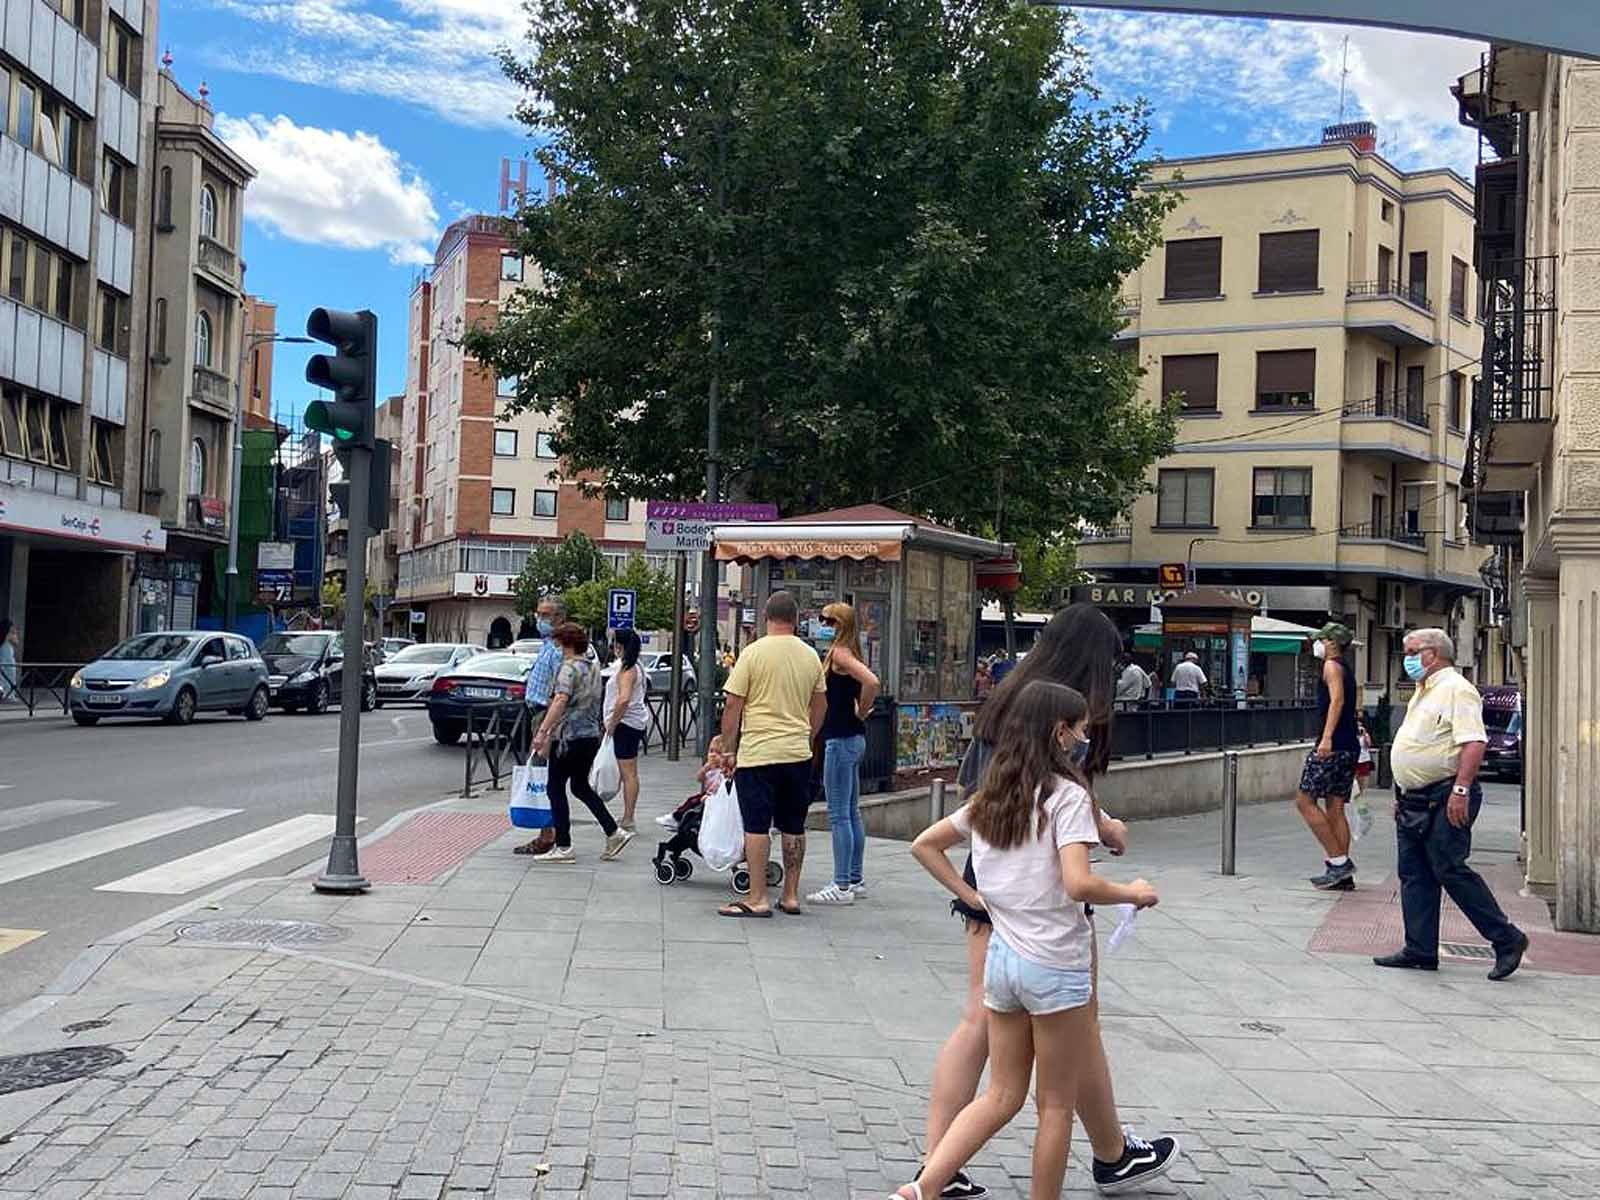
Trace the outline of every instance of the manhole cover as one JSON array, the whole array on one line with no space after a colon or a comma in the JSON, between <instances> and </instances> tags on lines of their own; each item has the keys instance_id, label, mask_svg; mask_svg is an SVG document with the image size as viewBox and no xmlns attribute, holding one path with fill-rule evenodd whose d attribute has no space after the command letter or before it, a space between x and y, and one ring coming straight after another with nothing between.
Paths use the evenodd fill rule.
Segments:
<instances>
[{"instance_id":1,"label":"manhole cover","mask_svg":"<svg viewBox=\"0 0 1600 1200\"><path fill-rule=\"evenodd\" d=\"M122 1051L106 1046L85 1046L0 1057L0 1095L68 1082L95 1075L124 1061L126 1056Z\"/></svg>"},{"instance_id":2,"label":"manhole cover","mask_svg":"<svg viewBox=\"0 0 1600 1200\"><path fill-rule=\"evenodd\" d=\"M1487 945L1440 942L1439 949L1441 956L1458 958L1479 959L1491 959L1495 957L1494 949Z\"/></svg>"},{"instance_id":3,"label":"manhole cover","mask_svg":"<svg viewBox=\"0 0 1600 1200\"><path fill-rule=\"evenodd\" d=\"M348 936L348 930L333 926L305 921L250 918L239 918L195 923L180 927L177 936L185 940L219 943L280 946L300 946L325 944L340 941Z\"/></svg>"},{"instance_id":4,"label":"manhole cover","mask_svg":"<svg viewBox=\"0 0 1600 1200\"><path fill-rule=\"evenodd\" d=\"M102 1019L94 1019L75 1022L62 1027L62 1032L75 1034L106 1027L112 1023L108 1020Z\"/></svg>"},{"instance_id":5,"label":"manhole cover","mask_svg":"<svg viewBox=\"0 0 1600 1200\"><path fill-rule=\"evenodd\" d=\"M1274 1035L1283 1033L1285 1028L1269 1023L1252 1021L1241 1023L1241 1028L1248 1031Z\"/></svg>"}]
</instances>

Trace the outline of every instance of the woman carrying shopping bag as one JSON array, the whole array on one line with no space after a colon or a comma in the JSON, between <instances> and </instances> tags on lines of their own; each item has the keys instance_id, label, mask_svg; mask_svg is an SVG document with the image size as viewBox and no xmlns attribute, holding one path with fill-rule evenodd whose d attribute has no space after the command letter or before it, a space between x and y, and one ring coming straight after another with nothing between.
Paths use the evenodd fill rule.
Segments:
<instances>
[{"instance_id":1,"label":"woman carrying shopping bag","mask_svg":"<svg viewBox=\"0 0 1600 1200\"><path fill-rule=\"evenodd\" d=\"M567 792L569 786L595 817L607 838L602 860L616 859L634 835L620 828L589 783L589 774L601 744L603 682L598 667L586 658L589 643L587 633L577 624L568 622L556 627L553 637L564 655L557 673L551 704L534 738L534 752L549 761L548 793L555 827L555 844L551 850L531 856L533 862L543 864L570 864L576 860L571 841L570 807Z\"/></svg>"},{"instance_id":2,"label":"woman carrying shopping bag","mask_svg":"<svg viewBox=\"0 0 1600 1200\"><path fill-rule=\"evenodd\" d=\"M607 682L604 706L606 736L611 738L620 774L623 803L621 827L630 833L635 831L635 813L639 792L638 755L648 727L649 717L643 671L638 664L641 646L637 633L630 628L616 631L613 639L617 666Z\"/></svg>"}]
</instances>

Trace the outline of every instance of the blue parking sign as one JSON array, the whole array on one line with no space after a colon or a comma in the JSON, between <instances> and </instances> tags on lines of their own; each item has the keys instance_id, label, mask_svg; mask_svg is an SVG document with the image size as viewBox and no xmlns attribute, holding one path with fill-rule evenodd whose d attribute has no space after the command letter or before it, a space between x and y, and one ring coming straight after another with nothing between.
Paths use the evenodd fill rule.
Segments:
<instances>
[{"instance_id":1,"label":"blue parking sign","mask_svg":"<svg viewBox=\"0 0 1600 1200\"><path fill-rule=\"evenodd\" d=\"M637 592L632 589L612 588L608 594L608 628L613 630L634 628L637 599Z\"/></svg>"}]
</instances>

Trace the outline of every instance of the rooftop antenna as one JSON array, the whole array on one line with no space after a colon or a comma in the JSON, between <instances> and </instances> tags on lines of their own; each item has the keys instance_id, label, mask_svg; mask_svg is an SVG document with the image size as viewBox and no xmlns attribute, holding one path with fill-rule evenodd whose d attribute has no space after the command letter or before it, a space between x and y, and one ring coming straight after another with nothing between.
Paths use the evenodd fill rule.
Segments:
<instances>
[{"instance_id":1,"label":"rooftop antenna","mask_svg":"<svg viewBox=\"0 0 1600 1200\"><path fill-rule=\"evenodd\" d=\"M1348 34L1343 37L1342 62L1338 121L1339 125L1344 123L1346 111L1347 84L1349 73L1349 57L1350 39Z\"/></svg>"}]
</instances>

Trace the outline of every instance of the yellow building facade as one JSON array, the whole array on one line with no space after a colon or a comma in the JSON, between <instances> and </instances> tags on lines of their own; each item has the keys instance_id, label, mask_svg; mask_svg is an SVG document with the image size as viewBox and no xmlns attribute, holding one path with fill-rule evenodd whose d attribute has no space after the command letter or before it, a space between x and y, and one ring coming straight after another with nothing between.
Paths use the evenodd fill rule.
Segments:
<instances>
[{"instance_id":1,"label":"yellow building facade","mask_svg":"<svg viewBox=\"0 0 1600 1200\"><path fill-rule=\"evenodd\" d=\"M1176 189L1182 201L1166 220L1165 242L1126 284L1124 346L1139 357L1148 400L1181 396L1177 446L1151 471L1151 489L1118 526L1088 532L1078 562L1102 584L1128 585L1092 593L1122 625L1142 621L1160 563L1188 562L1203 586L1233 591L1272 617L1308 623L1341 618L1356 632L1364 704L1403 703L1410 693L1400 664L1403 629L1438 624L1456 635L1463 667L1480 681L1500 682L1508 660L1490 619L1493 602L1481 570L1491 551L1471 542L1460 486L1482 337L1473 260L1473 189L1449 169L1402 173L1376 153L1371 125L1332 127L1324 145L1167 161L1149 185ZM1283 695L1283 685L1253 671L1246 690Z\"/></svg>"}]
</instances>

